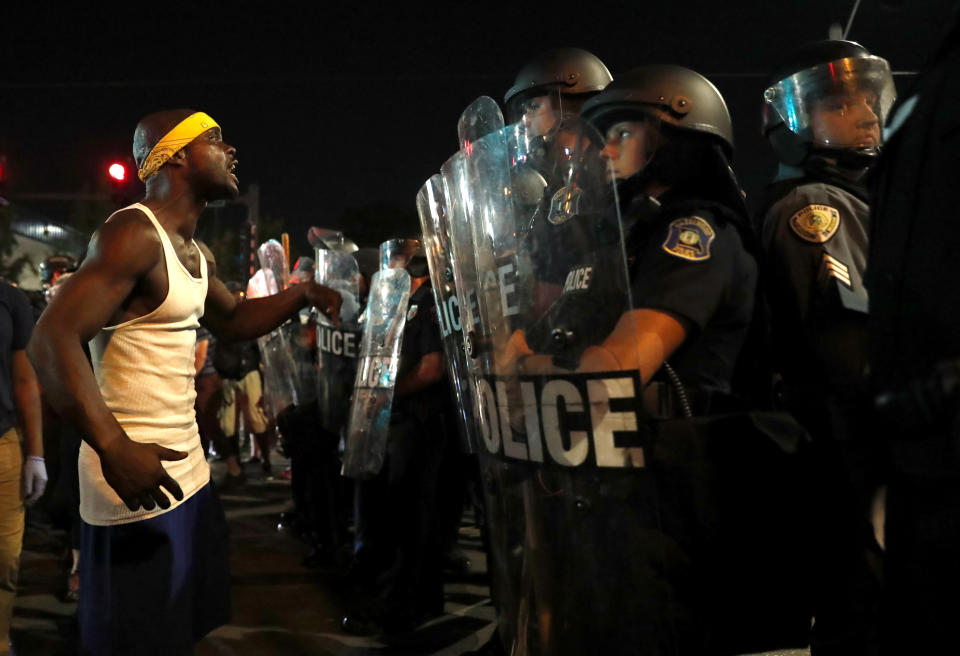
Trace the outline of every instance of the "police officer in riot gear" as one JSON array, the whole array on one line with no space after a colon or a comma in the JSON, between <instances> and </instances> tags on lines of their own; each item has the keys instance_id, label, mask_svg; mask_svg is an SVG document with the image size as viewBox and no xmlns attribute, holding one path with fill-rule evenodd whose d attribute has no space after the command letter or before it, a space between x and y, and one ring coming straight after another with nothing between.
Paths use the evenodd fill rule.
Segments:
<instances>
[{"instance_id":1,"label":"police officer in riot gear","mask_svg":"<svg viewBox=\"0 0 960 656\"><path fill-rule=\"evenodd\" d=\"M526 131L525 137L534 143L531 148L546 153L573 151L578 147L563 128L565 121L576 120L584 103L604 89L613 79L607 68L593 53L577 48L558 48L538 54L523 66L505 97L507 123L519 123ZM559 287L569 265L569 253L562 244L577 242L577 226L550 220L549 211L553 201L563 196L564 182L561 178L565 163L542 156L527 168L518 168L514 173L513 185L531 202L530 222L520 232L529 243L525 251L542 260L531 264L541 278L524 303L541 312L559 295ZM555 143L564 144L566 149L553 148Z\"/></svg>"},{"instance_id":2,"label":"police officer in riot gear","mask_svg":"<svg viewBox=\"0 0 960 656\"><path fill-rule=\"evenodd\" d=\"M356 483L356 560L352 575L362 601L342 621L344 631L356 634L393 633L409 630L428 617L442 613L443 601L441 560L443 541L435 519L439 469L447 435L448 393L444 367L440 330L425 252L419 240L403 240L403 246L386 259L381 251L381 267L405 268L412 282L406 313L391 411L385 463L377 476Z\"/></svg>"},{"instance_id":3,"label":"police officer in riot gear","mask_svg":"<svg viewBox=\"0 0 960 656\"><path fill-rule=\"evenodd\" d=\"M740 187L730 166L733 149L730 115L719 91L703 75L679 66L644 66L617 77L605 90L584 104L581 117L601 132L606 174L617 184L621 216L595 211L586 198L569 203L565 222L580 226L587 248L571 244L575 260L563 279L561 294L550 309L526 331L516 331L497 357L505 371L513 360L520 375L563 376L565 372L637 371L643 388L643 404L667 450L691 435L705 443L723 431L711 426L708 417L744 408L734 383L735 370L752 321L758 277L754 240ZM527 527L537 551L530 556L544 653L570 653L589 644L602 653L739 653L799 643L805 636L807 620L790 601L777 608L759 608L755 572L742 571L740 597L730 605L758 613L749 630L738 630L709 599L724 566L753 560L742 552L722 551L742 542L716 539L689 501L702 480L688 469L666 476L670 489L651 494L646 473L617 471L609 461L596 472L543 468L525 497ZM598 565L571 572L558 564L573 561L578 542L599 548ZM626 523L613 546L596 544L595 537L620 520ZM579 591L602 590L587 605L601 610L586 612ZM632 467L644 468L642 457L624 449ZM657 458L657 448L648 446L645 458ZM649 470L660 472L669 455ZM760 442L746 439L740 444L755 448ZM772 559L763 571L774 577ZM721 513L718 506L703 514Z\"/></svg>"},{"instance_id":4,"label":"police officer in riot gear","mask_svg":"<svg viewBox=\"0 0 960 656\"><path fill-rule=\"evenodd\" d=\"M621 76L583 106L583 117L605 135L603 154L618 185L634 305L641 308L627 322L615 306L595 300L604 293L602 272L612 259L590 253L567 273L562 296L532 337L539 352L553 352L553 364L587 370L630 369L639 366L646 382L670 359L684 384L684 397L693 400L697 414L709 413L730 397L732 372L751 320L757 265L748 248L752 243L742 193L729 165L733 149L730 116L721 95L707 79L691 70L676 66L645 66ZM625 361L616 348L628 323L641 339L653 339L647 362ZM612 245L618 244L617 228L600 219L595 228L608 231ZM582 312L577 303L593 298L595 307L593 312ZM587 319L581 327L569 322Z\"/></svg>"},{"instance_id":5,"label":"police officer in riot gear","mask_svg":"<svg viewBox=\"0 0 960 656\"><path fill-rule=\"evenodd\" d=\"M559 48L540 53L526 63L517 74L514 83L505 95L507 124L523 121L535 136L548 135L553 129L556 122L555 117L565 114L578 115L584 102L599 92L613 79L606 66L593 53L577 48Z\"/></svg>"},{"instance_id":6,"label":"police officer in riot gear","mask_svg":"<svg viewBox=\"0 0 960 656\"><path fill-rule=\"evenodd\" d=\"M800 48L773 72L764 93L763 132L781 162L776 180L768 187L761 219L767 296L771 310L773 361L782 379L781 400L813 437L812 477L817 478L814 527L816 579L813 592L814 626L811 637L813 654L875 653L877 580L870 567L873 538L866 518L874 468L867 463L871 431L865 405L867 293L863 283L868 243L869 211L865 177L881 147L883 123L896 95L888 63L853 41L823 41Z\"/></svg>"}]
</instances>

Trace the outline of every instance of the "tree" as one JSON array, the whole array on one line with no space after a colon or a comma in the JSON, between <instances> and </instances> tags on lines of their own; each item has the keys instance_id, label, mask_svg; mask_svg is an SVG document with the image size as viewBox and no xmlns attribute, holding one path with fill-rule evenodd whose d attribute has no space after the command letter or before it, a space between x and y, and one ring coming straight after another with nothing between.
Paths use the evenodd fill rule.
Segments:
<instances>
[{"instance_id":1,"label":"tree","mask_svg":"<svg viewBox=\"0 0 960 656\"><path fill-rule=\"evenodd\" d=\"M10 261L6 261L15 251L17 240L13 232L12 226L16 216L11 206L0 206L0 277L9 281L16 281L24 268L32 265L27 255L22 255Z\"/></svg>"}]
</instances>

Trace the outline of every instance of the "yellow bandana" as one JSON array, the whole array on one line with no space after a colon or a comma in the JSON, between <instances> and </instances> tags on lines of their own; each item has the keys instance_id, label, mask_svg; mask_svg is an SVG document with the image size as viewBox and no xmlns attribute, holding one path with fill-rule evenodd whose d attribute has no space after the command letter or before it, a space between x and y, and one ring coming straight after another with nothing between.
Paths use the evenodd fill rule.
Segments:
<instances>
[{"instance_id":1,"label":"yellow bandana","mask_svg":"<svg viewBox=\"0 0 960 656\"><path fill-rule=\"evenodd\" d=\"M138 171L138 176L141 181L145 181L156 173L162 165L168 161L172 156L209 129L219 126L210 116L202 112L197 112L184 119L165 135L153 148Z\"/></svg>"}]
</instances>

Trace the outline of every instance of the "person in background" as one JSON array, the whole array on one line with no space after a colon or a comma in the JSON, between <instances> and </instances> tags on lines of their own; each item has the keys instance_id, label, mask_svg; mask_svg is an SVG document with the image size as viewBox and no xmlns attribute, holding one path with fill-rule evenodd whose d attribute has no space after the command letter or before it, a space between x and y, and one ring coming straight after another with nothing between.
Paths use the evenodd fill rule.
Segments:
<instances>
[{"instance_id":1,"label":"person in background","mask_svg":"<svg viewBox=\"0 0 960 656\"><path fill-rule=\"evenodd\" d=\"M10 626L17 583L24 528L25 505L36 502L43 494L47 480L42 441L40 390L37 379L25 350L33 328L33 313L27 300L21 292L4 282L0 282L0 654L11 654Z\"/></svg>"},{"instance_id":2,"label":"person in background","mask_svg":"<svg viewBox=\"0 0 960 656\"><path fill-rule=\"evenodd\" d=\"M263 410L262 381L259 368L260 356L255 339L219 345L212 359L212 364L222 380L221 396L222 402L218 409L218 430L225 435L225 454L228 464L232 461L238 463L236 472L229 471L221 486L221 490L228 491L242 486L247 478L239 464L239 451L242 441L240 431L241 423L246 433L252 433L256 444L263 450L269 448L273 427ZM226 285L239 303L245 298L243 288L238 282L230 281Z\"/></svg>"}]
</instances>

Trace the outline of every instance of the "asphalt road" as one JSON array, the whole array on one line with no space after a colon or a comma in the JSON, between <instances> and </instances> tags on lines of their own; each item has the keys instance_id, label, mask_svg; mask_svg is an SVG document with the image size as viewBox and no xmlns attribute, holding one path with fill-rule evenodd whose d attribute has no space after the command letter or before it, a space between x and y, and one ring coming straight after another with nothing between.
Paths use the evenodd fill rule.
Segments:
<instances>
[{"instance_id":1,"label":"asphalt road","mask_svg":"<svg viewBox=\"0 0 960 656\"><path fill-rule=\"evenodd\" d=\"M453 656L479 647L492 635L494 614L485 577L486 564L478 530L466 521L461 528L460 540L471 561L469 573L449 577L445 586L445 613L411 633L388 640L345 635L339 627L348 600L342 576L335 568L312 570L300 566L307 548L290 534L276 531L278 514L289 507L290 491L288 481L254 477L241 492L222 496L231 530L231 549L233 618L230 624L215 631L197 645L196 656L287 656L431 654ZM28 525L22 562L20 585L14 612L12 638L18 656L74 656L76 604L62 601L65 585L64 552L67 536L41 522ZM765 656L806 656L809 650L771 652ZM215 480L221 475L215 465Z\"/></svg>"}]
</instances>

